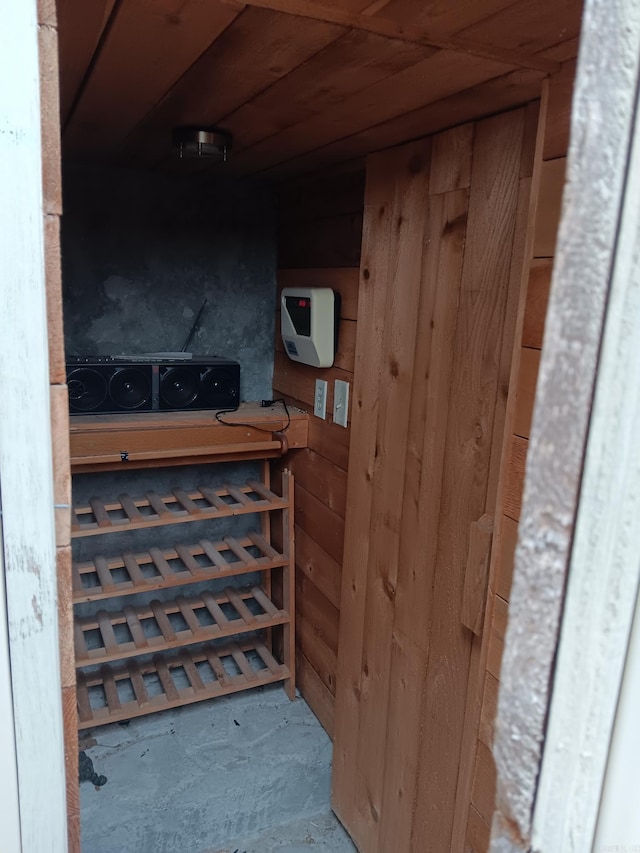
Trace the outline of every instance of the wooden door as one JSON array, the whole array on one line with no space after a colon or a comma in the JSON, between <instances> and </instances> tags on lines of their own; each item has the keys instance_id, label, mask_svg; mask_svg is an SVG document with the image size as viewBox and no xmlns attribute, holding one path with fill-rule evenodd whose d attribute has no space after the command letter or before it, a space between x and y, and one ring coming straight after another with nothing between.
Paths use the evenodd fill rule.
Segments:
<instances>
[{"instance_id":1,"label":"wooden door","mask_svg":"<svg viewBox=\"0 0 640 853\"><path fill-rule=\"evenodd\" d=\"M474 634L461 623L461 606L471 527L485 514L494 511L523 255L523 235L527 219L535 110L523 108L368 157L343 578L338 671L333 792L333 807L363 853L443 853L449 849L460 766L467 766L461 747L469 685L475 682Z\"/></svg>"}]
</instances>

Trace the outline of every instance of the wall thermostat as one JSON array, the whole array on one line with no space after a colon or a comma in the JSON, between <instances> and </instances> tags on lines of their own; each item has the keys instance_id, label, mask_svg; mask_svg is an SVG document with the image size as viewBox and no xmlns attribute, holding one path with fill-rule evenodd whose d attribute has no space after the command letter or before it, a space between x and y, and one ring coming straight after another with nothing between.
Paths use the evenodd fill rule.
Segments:
<instances>
[{"instance_id":1,"label":"wall thermostat","mask_svg":"<svg viewBox=\"0 0 640 853\"><path fill-rule=\"evenodd\" d=\"M331 367L337 350L338 328L340 313L340 295L329 288L284 288L281 295L281 333L285 350L291 360L317 367Z\"/></svg>"}]
</instances>

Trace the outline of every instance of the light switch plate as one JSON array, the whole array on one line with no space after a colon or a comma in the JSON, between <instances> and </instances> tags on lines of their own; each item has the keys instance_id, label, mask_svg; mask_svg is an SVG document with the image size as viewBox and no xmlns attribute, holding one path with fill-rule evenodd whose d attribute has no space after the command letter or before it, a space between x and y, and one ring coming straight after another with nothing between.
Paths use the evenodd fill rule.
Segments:
<instances>
[{"instance_id":1,"label":"light switch plate","mask_svg":"<svg viewBox=\"0 0 640 853\"><path fill-rule=\"evenodd\" d=\"M336 380L334 388L334 398L333 421L337 424L346 428L348 420L349 388L349 383L341 380Z\"/></svg>"},{"instance_id":2,"label":"light switch plate","mask_svg":"<svg viewBox=\"0 0 640 853\"><path fill-rule=\"evenodd\" d=\"M314 415L322 419L326 419L327 384L327 380L316 379L315 388Z\"/></svg>"}]
</instances>

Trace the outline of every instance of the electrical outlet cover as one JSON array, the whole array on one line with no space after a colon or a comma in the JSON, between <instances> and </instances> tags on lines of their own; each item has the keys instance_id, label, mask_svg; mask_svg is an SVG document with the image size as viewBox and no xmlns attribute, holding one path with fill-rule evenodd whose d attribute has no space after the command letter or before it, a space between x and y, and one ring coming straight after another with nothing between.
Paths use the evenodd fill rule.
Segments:
<instances>
[{"instance_id":1,"label":"electrical outlet cover","mask_svg":"<svg viewBox=\"0 0 640 853\"><path fill-rule=\"evenodd\" d=\"M334 399L333 422L346 428L348 420L349 388L349 383L341 380L336 380L334 388Z\"/></svg>"},{"instance_id":2,"label":"electrical outlet cover","mask_svg":"<svg viewBox=\"0 0 640 853\"><path fill-rule=\"evenodd\" d=\"M315 386L314 411L315 416L322 419L326 419L327 384L327 380L316 379Z\"/></svg>"}]
</instances>

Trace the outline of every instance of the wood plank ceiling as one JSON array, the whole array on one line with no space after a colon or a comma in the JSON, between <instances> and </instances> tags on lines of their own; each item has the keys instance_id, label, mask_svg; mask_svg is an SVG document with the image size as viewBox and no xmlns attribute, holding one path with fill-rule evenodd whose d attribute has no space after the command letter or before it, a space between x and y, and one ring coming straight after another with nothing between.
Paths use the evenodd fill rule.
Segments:
<instances>
[{"instance_id":1,"label":"wood plank ceiling","mask_svg":"<svg viewBox=\"0 0 640 853\"><path fill-rule=\"evenodd\" d=\"M440 0L277 0L111 0L58 0L63 155L72 160L155 169L209 170L222 168L202 161L178 163L171 151L171 128L181 124L216 125L229 129L234 139L230 172L277 180L345 160L525 102L539 94L541 80L577 52L582 0L469 0L463 4Z\"/></svg>"}]
</instances>

